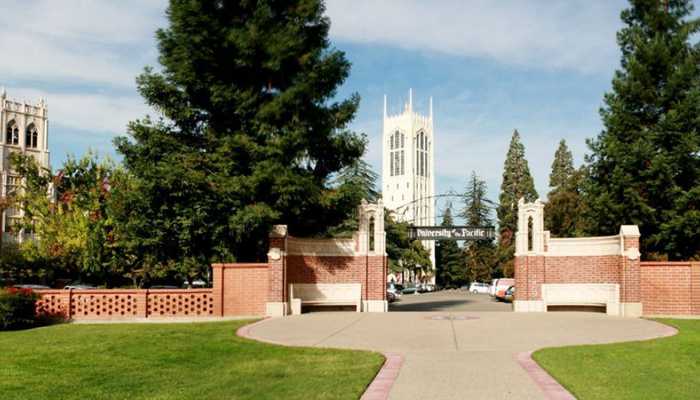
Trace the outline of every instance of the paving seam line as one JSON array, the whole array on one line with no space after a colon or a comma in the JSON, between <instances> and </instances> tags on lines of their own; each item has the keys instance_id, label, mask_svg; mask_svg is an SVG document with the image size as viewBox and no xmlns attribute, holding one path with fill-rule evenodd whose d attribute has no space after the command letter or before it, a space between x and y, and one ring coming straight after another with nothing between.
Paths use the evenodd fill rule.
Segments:
<instances>
[{"instance_id":1,"label":"paving seam line","mask_svg":"<svg viewBox=\"0 0 700 400\"><path fill-rule=\"evenodd\" d=\"M453 343L455 347L455 351L459 351L459 347L455 329L453 316L450 312L449 317L453 339Z\"/></svg>"},{"instance_id":2,"label":"paving seam line","mask_svg":"<svg viewBox=\"0 0 700 400\"><path fill-rule=\"evenodd\" d=\"M361 397L361 400L388 400L390 391L398 376L405 357L398 353L386 352L379 352L385 357L385 361L377 374L370 383ZM265 339L256 338L251 335L251 329L266 322L271 318L267 317L263 319L240 327L236 332L237 336L265 343L289 347L297 347L283 343ZM358 318L354 323L362 318ZM349 324L345 329L353 324Z\"/></svg>"},{"instance_id":3,"label":"paving seam line","mask_svg":"<svg viewBox=\"0 0 700 400\"><path fill-rule=\"evenodd\" d=\"M312 345L314 346L318 346L322 344L324 342L335 336L345 330L349 328L357 323L365 317L364 315L360 315L357 319L353 320L353 321L337 330L326 337L317 342Z\"/></svg>"}]
</instances>

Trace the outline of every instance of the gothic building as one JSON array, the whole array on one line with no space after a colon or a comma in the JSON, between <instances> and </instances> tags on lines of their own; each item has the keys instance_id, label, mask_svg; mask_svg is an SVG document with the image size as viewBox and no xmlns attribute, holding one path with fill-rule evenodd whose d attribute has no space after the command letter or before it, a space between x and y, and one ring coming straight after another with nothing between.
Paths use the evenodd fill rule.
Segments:
<instances>
[{"instance_id":1,"label":"gothic building","mask_svg":"<svg viewBox=\"0 0 700 400\"><path fill-rule=\"evenodd\" d=\"M435 224L434 173L434 138L432 97L429 101L429 114L425 116L414 111L412 90L410 90L408 100L400 114L389 115L387 111L387 97L384 95L383 129L382 140L383 147L382 184L383 202L397 220L408 222L416 226L431 226ZM433 241L425 241L424 245L430 252L434 269L435 263L435 250Z\"/></svg>"},{"instance_id":2,"label":"gothic building","mask_svg":"<svg viewBox=\"0 0 700 400\"><path fill-rule=\"evenodd\" d=\"M19 179L10 168L10 153L19 152L32 156L41 167L48 168L50 162L48 146L48 115L46 102L43 98L36 105L23 102L14 101L7 98L6 92L3 88L0 92L0 124L3 128L2 142L0 146L0 197L5 198L13 193L20 184ZM11 208L3 212L1 224L4 239L13 239L18 237L12 233L12 226L18 222L22 214L20 209Z\"/></svg>"}]
</instances>

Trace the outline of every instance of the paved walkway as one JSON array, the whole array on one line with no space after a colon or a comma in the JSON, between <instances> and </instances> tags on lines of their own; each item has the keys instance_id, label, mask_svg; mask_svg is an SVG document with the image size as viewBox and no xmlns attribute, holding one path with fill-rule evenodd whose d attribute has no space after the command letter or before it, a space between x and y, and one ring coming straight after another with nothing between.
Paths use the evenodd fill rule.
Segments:
<instances>
[{"instance_id":1,"label":"paved walkway","mask_svg":"<svg viewBox=\"0 0 700 400\"><path fill-rule=\"evenodd\" d=\"M515 359L517 353L546 347L593 343L603 343L646 339L662 336L668 332L665 326L649 320L621 318L592 313L515 313L493 312L392 312L384 314L341 312L314 313L268 320L253 327L250 332L252 337L291 345L360 349L400 353L406 358L391 392L390 399L543 399L543 394Z\"/></svg>"}]
</instances>

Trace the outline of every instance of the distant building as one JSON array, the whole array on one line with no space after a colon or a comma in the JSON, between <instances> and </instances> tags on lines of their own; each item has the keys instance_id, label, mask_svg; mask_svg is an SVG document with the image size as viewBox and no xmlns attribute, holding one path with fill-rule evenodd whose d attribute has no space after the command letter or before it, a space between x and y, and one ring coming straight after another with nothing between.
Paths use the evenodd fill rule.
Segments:
<instances>
[{"instance_id":1,"label":"distant building","mask_svg":"<svg viewBox=\"0 0 700 400\"><path fill-rule=\"evenodd\" d=\"M13 193L20 185L19 177L10 169L10 153L20 152L32 156L41 167L49 168L50 162L50 154L48 148L48 114L46 101L42 98L36 105L7 99L7 92L3 88L0 92L0 124L3 128L4 133L0 147L0 196L4 198ZM22 216L22 209L10 208L3 213L1 224L4 239L22 239L23 235L11 234L12 227L20 221Z\"/></svg>"},{"instance_id":2,"label":"distant building","mask_svg":"<svg viewBox=\"0 0 700 400\"><path fill-rule=\"evenodd\" d=\"M396 115L387 115L387 96L384 97L383 128L382 141L383 152L382 177L382 195L384 203L398 221L405 221L417 226L431 226L435 224L434 147L433 112L432 96L429 101L429 114L425 116L414 112L412 90L409 90L409 101L404 106L403 112ZM435 267L435 246L433 241L425 241L424 246L430 251L433 268Z\"/></svg>"}]
</instances>

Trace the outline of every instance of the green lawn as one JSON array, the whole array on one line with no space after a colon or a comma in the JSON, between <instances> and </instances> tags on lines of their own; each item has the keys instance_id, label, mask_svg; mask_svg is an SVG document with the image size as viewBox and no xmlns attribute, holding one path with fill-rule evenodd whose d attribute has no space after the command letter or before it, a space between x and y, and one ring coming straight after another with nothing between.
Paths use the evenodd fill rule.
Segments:
<instances>
[{"instance_id":1,"label":"green lawn","mask_svg":"<svg viewBox=\"0 0 700 400\"><path fill-rule=\"evenodd\" d=\"M679 334L672 337L646 341L617 344L579 346L545 349L534 352L534 359L577 398L582 400L597 399L700 399L700 320L658 320L679 329Z\"/></svg>"},{"instance_id":2,"label":"green lawn","mask_svg":"<svg viewBox=\"0 0 700 400\"><path fill-rule=\"evenodd\" d=\"M236 329L248 322L176 324L59 325L17 332L0 332L0 400L21 399L221 399L358 399L384 362L380 354L368 352L285 347L263 344L235 336Z\"/></svg>"}]
</instances>

